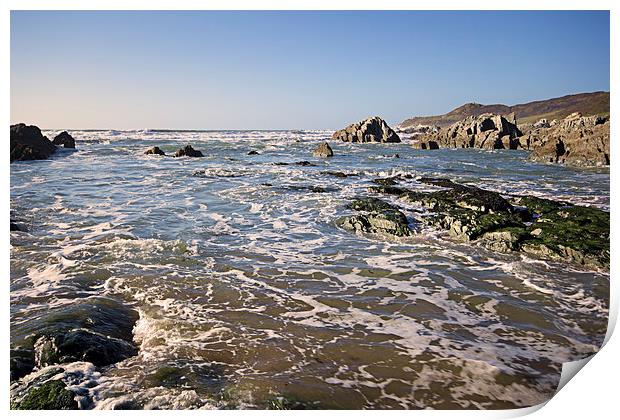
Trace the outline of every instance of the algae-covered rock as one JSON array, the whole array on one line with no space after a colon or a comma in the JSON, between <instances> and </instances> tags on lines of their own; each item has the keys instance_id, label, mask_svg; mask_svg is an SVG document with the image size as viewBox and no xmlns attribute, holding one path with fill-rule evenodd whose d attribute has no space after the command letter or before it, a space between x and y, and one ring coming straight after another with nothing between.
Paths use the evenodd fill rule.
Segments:
<instances>
[{"instance_id":1,"label":"algae-covered rock","mask_svg":"<svg viewBox=\"0 0 620 420\"><path fill-rule=\"evenodd\" d=\"M432 214L423 217L422 222L447 231L451 236L464 241L475 241L489 249L499 252L524 252L544 259L559 260L591 267L608 269L610 257L609 246L610 214L599 209L572 205L562 202L531 196L513 196L507 200L498 193L440 178L421 178L419 182L443 188L432 192L414 191L394 185L392 181L379 180L380 186L370 187L371 191L398 196L404 202L430 210ZM354 209L372 211L387 205L379 200L367 201L351 205ZM358 217L347 221L353 230L364 230L366 221Z\"/></svg>"},{"instance_id":2,"label":"algae-covered rock","mask_svg":"<svg viewBox=\"0 0 620 420\"><path fill-rule=\"evenodd\" d=\"M75 394L71 391L67 389L63 381L57 380L50 380L36 387L31 388L22 399L11 404L11 409L20 410L71 410L78 409L78 405L75 399Z\"/></svg>"},{"instance_id":3,"label":"algae-covered rock","mask_svg":"<svg viewBox=\"0 0 620 420\"><path fill-rule=\"evenodd\" d=\"M387 234L395 236L409 236L411 233L406 216L397 208L382 200L374 198L358 198L348 205L349 209L365 212L362 214L342 217L336 220L336 225L347 230L364 233L381 234Z\"/></svg>"}]
</instances>

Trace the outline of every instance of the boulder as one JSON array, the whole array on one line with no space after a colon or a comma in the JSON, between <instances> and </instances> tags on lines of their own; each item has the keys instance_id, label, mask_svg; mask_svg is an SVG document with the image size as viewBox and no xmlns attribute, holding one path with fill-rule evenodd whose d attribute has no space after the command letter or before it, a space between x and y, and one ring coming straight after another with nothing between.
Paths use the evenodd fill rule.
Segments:
<instances>
[{"instance_id":1,"label":"boulder","mask_svg":"<svg viewBox=\"0 0 620 420\"><path fill-rule=\"evenodd\" d=\"M344 229L361 233L382 234L386 234L394 236L410 236L411 233L406 216L397 208L380 199L372 198L358 198L347 207L364 213L339 218L335 221L336 225Z\"/></svg>"},{"instance_id":2,"label":"boulder","mask_svg":"<svg viewBox=\"0 0 620 420\"><path fill-rule=\"evenodd\" d=\"M31 126L22 123L10 126L10 161L13 162L19 160L34 160L47 159L56 151L56 147L47 137L43 136L40 130L37 126Z\"/></svg>"},{"instance_id":3,"label":"boulder","mask_svg":"<svg viewBox=\"0 0 620 420\"><path fill-rule=\"evenodd\" d=\"M254 150L253 150L249 152L248 151L247 155L259 155L260 153Z\"/></svg>"},{"instance_id":4,"label":"boulder","mask_svg":"<svg viewBox=\"0 0 620 420\"><path fill-rule=\"evenodd\" d=\"M146 151L145 154L148 155L154 154L157 155L165 156L165 152L160 149L159 147L155 146Z\"/></svg>"},{"instance_id":5,"label":"boulder","mask_svg":"<svg viewBox=\"0 0 620 420\"><path fill-rule=\"evenodd\" d=\"M387 124L384 120L379 117L371 117L357 123L352 124L344 129L335 132L332 136L333 139L342 141L363 143L370 142L393 143L397 143L402 142L400 138Z\"/></svg>"},{"instance_id":6,"label":"boulder","mask_svg":"<svg viewBox=\"0 0 620 420\"><path fill-rule=\"evenodd\" d=\"M327 158L325 157L332 157L333 155L333 151L330 146L327 142L322 142L322 143L318 145L316 149L312 152L315 157Z\"/></svg>"},{"instance_id":7,"label":"boulder","mask_svg":"<svg viewBox=\"0 0 620 420\"><path fill-rule=\"evenodd\" d=\"M180 149L176 152L174 156L177 157L187 156L188 157L204 157L204 156L201 151L197 150L196 150L190 145L186 145L186 146Z\"/></svg>"},{"instance_id":8,"label":"boulder","mask_svg":"<svg viewBox=\"0 0 620 420\"><path fill-rule=\"evenodd\" d=\"M75 139L66 131L64 131L59 134L55 136L52 142L55 145L61 145L65 148L75 148Z\"/></svg>"}]
</instances>

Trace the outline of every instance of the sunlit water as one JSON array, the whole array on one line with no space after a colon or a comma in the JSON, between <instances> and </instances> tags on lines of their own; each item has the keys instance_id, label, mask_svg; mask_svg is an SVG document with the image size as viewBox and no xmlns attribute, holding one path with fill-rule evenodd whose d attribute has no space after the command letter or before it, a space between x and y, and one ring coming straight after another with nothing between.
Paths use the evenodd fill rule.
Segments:
<instances>
[{"instance_id":1,"label":"sunlit water","mask_svg":"<svg viewBox=\"0 0 620 420\"><path fill-rule=\"evenodd\" d=\"M504 193L531 194L609 209L609 171L578 170L527 162L525 152L461 150L419 151L406 144L344 144L330 141L336 155L329 159L313 158L312 149L332 132L241 132L73 131L79 145L76 152L62 151L50 160L11 164L11 208L28 227L29 233L11 233L11 344L23 342L22 325L36 330L41 312L94 296L108 295L139 311L140 317L133 332L139 355L99 370L86 363L72 365L92 379L86 388L94 408L134 407L169 408L263 407L278 396L320 408L504 408L534 405L549 399L557 386L562 363L596 353L605 335L608 314L609 274L493 252L454 241L442 233L413 223L414 210L386 196L405 210L417 234L407 239L361 237L335 227L333 219L351 212L344 207L354 197L367 194L374 178L398 174L447 177ZM204 153L203 159L144 156L146 148L157 145L170 154L188 142ZM340 179L322 171L340 171L358 175ZM317 166L273 164L309 160ZM414 178L404 184L423 188ZM326 188L327 192L312 192L314 186ZM246 155L256 149L261 155Z\"/></svg>"}]
</instances>

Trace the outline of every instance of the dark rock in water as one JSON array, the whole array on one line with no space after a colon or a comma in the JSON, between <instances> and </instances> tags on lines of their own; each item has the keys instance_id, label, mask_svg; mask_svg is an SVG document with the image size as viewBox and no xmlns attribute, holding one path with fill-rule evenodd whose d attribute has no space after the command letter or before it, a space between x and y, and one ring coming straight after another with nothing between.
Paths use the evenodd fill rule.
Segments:
<instances>
[{"instance_id":1,"label":"dark rock in water","mask_svg":"<svg viewBox=\"0 0 620 420\"><path fill-rule=\"evenodd\" d=\"M146 151L145 154L148 155L154 154L155 155L160 155L165 156L165 152L160 149L159 147L155 146Z\"/></svg>"},{"instance_id":2,"label":"dark rock in water","mask_svg":"<svg viewBox=\"0 0 620 420\"><path fill-rule=\"evenodd\" d=\"M343 172L337 171L322 171L321 174L334 176L340 178L345 178L354 176L358 176L358 174L350 173L348 174Z\"/></svg>"},{"instance_id":3,"label":"dark rock in water","mask_svg":"<svg viewBox=\"0 0 620 420\"><path fill-rule=\"evenodd\" d=\"M43 136L39 128L35 126L29 126L22 123L10 126L10 161L13 162L17 160L36 160L47 159L56 151L56 147L47 137Z\"/></svg>"},{"instance_id":4,"label":"dark rock in water","mask_svg":"<svg viewBox=\"0 0 620 420\"><path fill-rule=\"evenodd\" d=\"M55 136L52 142L55 145L61 145L65 148L75 148L75 139L66 131L64 131L59 134Z\"/></svg>"},{"instance_id":5,"label":"dark rock in water","mask_svg":"<svg viewBox=\"0 0 620 420\"><path fill-rule=\"evenodd\" d=\"M76 303L53 309L40 317L29 322L25 322L12 328L12 342L15 347L33 349L35 365L39 368L52 364L76 361L87 361L99 366L107 365L135 355L137 351L133 343L133 327L138 318L137 312L112 299L104 298L89 298L80 300Z\"/></svg>"},{"instance_id":6,"label":"dark rock in water","mask_svg":"<svg viewBox=\"0 0 620 420\"><path fill-rule=\"evenodd\" d=\"M197 150L196 150L190 145L186 145L186 146L180 149L176 152L174 156L177 157L187 156L188 157L204 157L204 156L201 151Z\"/></svg>"},{"instance_id":7,"label":"dark rock in water","mask_svg":"<svg viewBox=\"0 0 620 420\"><path fill-rule=\"evenodd\" d=\"M13 381L18 379L32 372L35 366L34 352L32 349L18 347L10 349L10 380Z\"/></svg>"},{"instance_id":8,"label":"dark rock in water","mask_svg":"<svg viewBox=\"0 0 620 420\"><path fill-rule=\"evenodd\" d=\"M291 185L286 188L293 190L300 191L310 191L316 193L323 193L336 191L337 189L335 188L315 186L292 185Z\"/></svg>"},{"instance_id":9,"label":"dark rock in water","mask_svg":"<svg viewBox=\"0 0 620 420\"><path fill-rule=\"evenodd\" d=\"M16 221L12 220L10 220L10 231L19 231L23 232L27 230L26 229Z\"/></svg>"},{"instance_id":10,"label":"dark rock in water","mask_svg":"<svg viewBox=\"0 0 620 420\"><path fill-rule=\"evenodd\" d=\"M372 181L376 183L376 184L384 186L392 186L397 184L396 177L389 177L387 178L377 178Z\"/></svg>"},{"instance_id":11,"label":"dark rock in water","mask_svg":"<svg viewBox=\"0 0 620 420\"><path fill-rule=\"evenodd\" d=\"M253 150L249 152L248 151L247 155L259 155L260 153L256 151Z\"/></svg>"},{"instance_id":12,"label":"dark rock in water","mask_svg":"<svg viewBox=\"0 0 620 420\"><path fill-rule=\"evenodd\" d=\"M393 143L400 143L401 141L400 137L395 133L393 129L389 127L385 121L379 117L371 117L357 123L352 124L344 129L335 132L332 136L333 139L350 142L356 142L363 143L370 142Z\"/></svg>"},{"instance_id":13,"label":"dark rock in water","mask_svg":"<svg viewBox=\"0 0 620 420\"><path fill-rule=\"evenodd\" d=\"M324 158L333 156L333 151L330 146L327 142L322 142L313 152L313 156Z\"/></svg>"},{"instance_id":14,"label":"dark rock in water","mask_svg":"<svg viewBox=\"0 0 620 420\"><path fill-rule=\"evenodd\" d=\"M35 343L35 362L38 367L42 367L57 364L79 361L84 361L92 363L97 366L104 366L112 364L133 356L137 354L137 349L133 344L121 339L117 339L87 330L73 330L50 337L46 336L40 337Z\"/></svg>"},{"instance_id":15,"label":"dark rock in water","mask_svg":"<svg viewBox=\"0 0 620 420\"><path fill-rule=\"evenodd\" d=\"M400 210L386 202L375 198L360 198L353 201L348 207L351 209L366 212L363 214L343 217L339 218L335 221L336 225L347 230L364 233L381 234L387 234L395 236L408 236L412 234L406 217Z\"/></svg>"},{"instance_id":16,"label":"dark rock in water","mask_svg":"<svg viewBox=\"0 0 620 420\"><path fill-rule=\"evenodd\" d=\"M291 163L287 162L277 162L273 163L273 165L280 166L294 165L303 166L316 166L316 165L308 161L300 161Z\"/></svg>"},{"instance_id":17,"label":"dark rock in water","mask_svg":"<svg viewBox=\"0 0 620 420\"><path fill-rule=\"evenodd\" d=\"M418 149L425 150L435 150L439 149L439 145L437 141L433 140L422 140L413 144L413 147Z\"/></svg>"},{"instance_id":18,"label":"dark rock in water","mask_svg":"<svg viewBox=\"0 0 620 420\"><path fill-rule=\"evenodd\" d=\"M68 389L62 380L49 380L36 387L32 387L23 398L18 401L11 404L11 409L20 410L74 410L78 409L78 404L75 398L76 394Z\"/></svg>"}]
</instances>

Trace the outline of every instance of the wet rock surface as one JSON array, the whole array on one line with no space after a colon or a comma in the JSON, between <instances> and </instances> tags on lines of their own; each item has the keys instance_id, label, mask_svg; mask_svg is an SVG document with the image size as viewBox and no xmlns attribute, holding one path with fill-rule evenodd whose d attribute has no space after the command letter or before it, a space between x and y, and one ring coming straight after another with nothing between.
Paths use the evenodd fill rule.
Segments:
<instances>
[{"instance_id":1,"label":"wet rock surface","mask_svg":"<svg viewBox=\"0 0 620 420\"><path fill-rule=\"evenodd\" d=\"M326 158L327 157L332 157L334 154L332 149L328 143L327 142L323 142L317 146L313 152L313 155L316 157Z\"/></svg>"},{"instance_id":2,"label":"wet rock surface","mask_svg":"<svg viewBox=\"0 0 620 420\"><path fill-rule=\"evenodd\" d=\"M335 132L332 136L333 139L349 142L360 143L374 142L389 143L398 143L402 141L393 129L389 127L385 121L379 117L371 117L357 123L352 124L345 128Z\"/></svg>"},{"instance_id":3,"label":"wet rock surface","mask_svg":"<svg viewBox=\"0 0 620 420\"><path fill-rule=\"evenodd\" d=\"M49 158L57 149L55 145L46 137L42 135L41 131L38 127L33 125L29 126L22 123L10 126L10 162L22 160L40 160Z\"/></svg>"},{"instance_id":4,"label":"wet rock surface","mask_svg":"<svg viewBox=\"0 0 620 420\"><path fill-rule=\"evenodd\" d=\"M148 155L160 155L164 156L165 154L165 152L158 147L156 146L154 146L146 151L145 154Z\"/></svg>"},{"instance_id":5,"label":"wet rock surface","mask_svg":"<svg viewBox=\"0 0 620 420\"><path fill-rule=\"evenodd\" d=\"M204 156L201 151L197 150L196 150L190 145L186 145L186 146L180 149L175 153L174 157L184 157L182 156L191 157L204 157Z\"/></svg>"},{"instance_id":6,"label":"wet rock surface","mask_svg":"<svg viewBox=\"0 0 620 420\"><path fill-rule=\"evenodd\" d=\"M396 207L382 200L375 198L358 198L351 203L348 208L354 210L359 211L364 213L342 217L336 220L336 225L344 229L360 233L385 234L396 236L408 236L412 234L406 216Z\"/></svg>"},{"instance_id":7,"label":"wet rock surface","mask_svg":"<svg viewBox=\"0 0 620 420\"><path fill-rule=\"evenodd\" d=\"M75 398L75 393L68 389L63 381L59 380L49 380L39 384L31 386L25 394L17 400L11 402L11 409L18 410L73 410L78 409L78 404Z\"/></svg>"},{"instance_id":8,"label":"wet rock surface","mask_svg":"<svg viewBox=\"0 0 620 420\"><path fill-rule=\"evenodd\" d=\"M75 147L75 139L66 131L64 131L59 134L55 136L52 142L53 144L58 146L62 146L65 148L70 148L74 149Z\"/></svg>"},{"instance_id":9,"label":"wet rock surface","mask_svg":"<svg viewBox=\"0 0 620 420\"><path fill-rule=\"evenodd\" d=\"M370 187L370 191L397 196L406 203L424 208L432 213L423 218L422 222L446 231L458 240L474 241L492 250L502 252L519 251L544 259L557 260L600 269L609 269L610 253L609 254L610 213L594 208L578 206L530 196L516 196L506 199L497 193L473 186L458 184L448 179L436 178L421 178L419 182L443 188L437 191L421 192L393 185L394 180L374 180L379 186ZM371 211L381 208L381 204L373 205L374 201L368 198L366 202L354 202L351 207ZM362 219L347 220L349 230L370 230Z\"/></svg>"}]
</instances>

